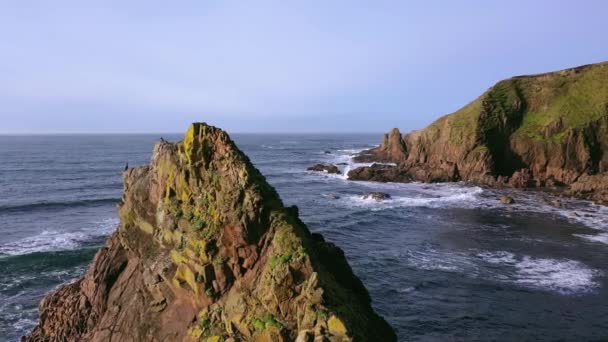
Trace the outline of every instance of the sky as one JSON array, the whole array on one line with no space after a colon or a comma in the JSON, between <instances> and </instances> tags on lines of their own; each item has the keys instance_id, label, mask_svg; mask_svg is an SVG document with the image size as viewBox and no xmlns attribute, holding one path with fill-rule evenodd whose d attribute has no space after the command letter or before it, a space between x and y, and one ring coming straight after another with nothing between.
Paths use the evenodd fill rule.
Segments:
<instances>
[{"instance_id":1,"label":"sky","mask_svg":"<svg viewBox=\"0 0 608 342\"><path fill-rule=\"evenodd\" d=\"M341 1L337 0L275 1L62 1L0 0L0 134L52 133L115 133L184 132L189 122L202 121L236 132L383 132L395 126L405 131L421 128L441 116L459 109L498 81L512 76L550 71L608 60L608 1L510 0Z\"/></svg>"}]
</instances>

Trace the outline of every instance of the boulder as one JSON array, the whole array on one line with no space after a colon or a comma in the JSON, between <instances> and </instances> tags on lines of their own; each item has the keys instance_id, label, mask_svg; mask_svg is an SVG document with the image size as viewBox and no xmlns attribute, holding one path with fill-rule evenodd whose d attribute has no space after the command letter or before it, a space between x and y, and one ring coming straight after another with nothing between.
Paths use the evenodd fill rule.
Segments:
<instances>
[{"instance_id":1,"label":"boulder","mask_svg":"<svg viewBox=\"0 0 608 342\"><path fill-rule=\"evenodd\" d=\"M341 174L341 173L339 169L336 165L330 164L317 164L313 166L312 166L306 169L309 171L324 172L332 174Z\"/></svg>"},{"instance_id":2,"label":"boulder","mask_svg":"<svg viewBox=\"0 0 608 342\"><path fill-rule=\"evenodd\" d=\"M379 201L390 199L392 197L388 194L383 192L367 192L369 193L365 193L362 195L362 199L373 199Z\"/></svg>"},{"instance_id":3,"label":"boulder","mask_svg":"<svg viewBox=\"0 0 608 342\"><path fill-rule=\"evenodd\" d=\"M508 196L505 195L500 198L500 202L503 204L514 204L515 202L515 201L512 197Z\"/></svg>"}]
</instances>

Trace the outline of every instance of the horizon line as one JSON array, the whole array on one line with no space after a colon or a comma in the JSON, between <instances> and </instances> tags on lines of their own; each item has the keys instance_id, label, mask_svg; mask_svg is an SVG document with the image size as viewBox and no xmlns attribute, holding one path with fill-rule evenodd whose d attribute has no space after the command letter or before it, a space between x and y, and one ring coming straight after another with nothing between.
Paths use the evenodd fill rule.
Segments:
<instances>
[{"instance_id":1,"label":"horizon line","mask_svg":"<svg viewBox=\"0 0 608 342\"><path fill-rule=\"evenodd\" d=\"M182 135L186 132L13 132L0 132L0 136L6 137L11 136L70 136L93 135L158 135L162 134L167 135ZM303 131L299 132L281 131L258 131L260 132L252 131L233 131L223 130L230 134L301 134L299 135L308 134L384 134L387 132L374 132L352 131L343 131L339 132L325 131Z\"/></svg>"}]
</instances>

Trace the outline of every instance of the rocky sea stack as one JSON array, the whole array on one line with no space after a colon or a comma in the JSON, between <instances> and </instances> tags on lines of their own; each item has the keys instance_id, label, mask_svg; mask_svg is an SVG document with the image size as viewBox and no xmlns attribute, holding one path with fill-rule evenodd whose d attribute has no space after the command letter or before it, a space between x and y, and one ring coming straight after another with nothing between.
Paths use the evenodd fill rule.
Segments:
<instances>
[{"instance_id":1,"label":"rocky sea stack","mask_svg":"<svg viewBox=\"0 0 608 342\"><path fill-rule=\"evenodd\" d=\"M127 170L124 174L125 191L119 207L120 225L98 252L84 277L72 283L63 285L45 298L40 305L40 323L24 341L373 341L395 341L396 337L390 326L372 310L367 290L353 273L340 249L317 234L312 234L299 219L296 207L284 207L277 193L223 131L205 124L192 124L180 143L161 142L156 145L150 165Z\"/></svg>"},{"instance_id":2,"label":"rocky sea stack","mask_svg":"<svg viewBox=\"0 0 608 342\"><path fill-rule=\"evenodd\" d=\"M438 182L462 180L491 186L536 187L558 190L565 194L604 202L608 200L608 63L600 63L545 74L515 77L499 82L474 101L454 113L442 117L424 129L403 135L396 128L387 134L379 147L365 152L355 159L362 162L394 162L397 166L377 167L373 170L354 170L348 175L357 180L410 181Z\"/></svg>"}]
</instances>

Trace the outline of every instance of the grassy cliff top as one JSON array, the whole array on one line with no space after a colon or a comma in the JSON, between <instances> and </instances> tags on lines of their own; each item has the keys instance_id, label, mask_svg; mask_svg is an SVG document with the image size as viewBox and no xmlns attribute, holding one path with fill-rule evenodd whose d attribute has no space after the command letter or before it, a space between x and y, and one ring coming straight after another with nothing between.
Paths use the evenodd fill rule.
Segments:
<instances>
[{"instance_id":1,"label":"grassy cliff top","mask_svg":"<svg viewBox=\"0 0 608 342\"><path fill-rule=\"evenodd\" d=\"M538 140L559 139L570 129L580 128L608 114L608 62L604 62L542 74L514 77L499 82L485 92L478 98L454 113L441 117L426 128L427 134L434 135L441 130L449 130L450 141L471 146L475 143L478 126L485 124L479 120L484 109L518 116L518 126L514 134L525 136Z\"/></svg>"}]
</instances>

